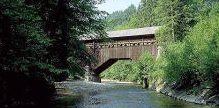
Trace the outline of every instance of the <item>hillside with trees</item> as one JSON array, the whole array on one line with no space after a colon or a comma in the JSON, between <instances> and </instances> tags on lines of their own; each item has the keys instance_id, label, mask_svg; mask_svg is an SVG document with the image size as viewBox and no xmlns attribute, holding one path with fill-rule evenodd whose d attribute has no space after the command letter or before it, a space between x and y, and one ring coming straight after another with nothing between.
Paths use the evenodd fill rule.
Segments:
<instances>
[{"instance_id":1,"label":"hillside with trees","mask_svg":"<svg viewBox=\"0 0 219 108\"><path fill-rule=\"evenodd\" d=\"M118 27L113 28L116 30L131 28L154 26L161 26L160 30L156 33L157 44L162 47L162 52L161 56L157 60L148 53L144 54L140 57L138 61L131 62L131 61L122 61L113 66L102 74L103 77L121 80L131 81L138 82L142 83L142 80L146 77L153 82L159 81L160 82L164 82L167 84L172 85L172 89L177 90L187 90L189 94L201 94L202 90L209 88L213 91L207 96L209 97L219 93L219 31L219 1L215 0L142 0L140 5L135 14L127 21L117 29ZM123 75L127 73L129 71L128 75Z\"/></svg>"},{"instance_id":2,"label":"hillside with trees","mask_svg":"<svg viewBox=\"0 0 219 108\"><path fill-rule=\"evenodd\" d=\"M125 26L128 21L129 23L129 21L131 18L137 11L136 7L134 5L130 5L128 8L123 11L116 11L111 14L110 14L107 16L105 21L106 25L106 30L109 31L116 30L120 29L121 26Z\"/></svg>"},{"instance_id":3,"label":"hillside with trees","mask_svg":"<svg viewBox=\"0 0 219 108\"><path fill-rule=\"evenodd\" d=\"M90 33L95 34L95 37L105 37L107 31L153 26L161 26L160 30L156 33L157 45L162 46L162 55L157 59L153 58L150 53L146 52L136 61L119 62L111 68L102 73L102 77L137 82L142 83L143 79L147 78L151 82L159 81L172 86L173 90L187 90L189 94L200 95L205 88L212 90L206 98L219 94L219 0L142 0L138 8L132 5L125 10L115 12L109 15L103 20L105 14L97 9L95 6L105 0L0 0L0 108L49 108L49 104L56 94L54 81L63 81L70 77L73 78L84 75L83 66L90 64L96 61L93 56L89 54L85 46L80 40Z\"/></svg>"}]
</instances>

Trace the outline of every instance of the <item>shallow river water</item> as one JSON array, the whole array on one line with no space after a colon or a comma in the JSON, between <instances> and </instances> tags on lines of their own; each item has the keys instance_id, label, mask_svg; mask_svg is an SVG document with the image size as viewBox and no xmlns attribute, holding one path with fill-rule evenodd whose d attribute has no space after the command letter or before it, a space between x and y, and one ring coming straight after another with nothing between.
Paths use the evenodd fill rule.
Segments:
<instances>
[{"instance_id":1,"label":"shallow river water","mask_svg":"<svg viewBox=\"0 0 219 108\"><path fill-rule=\"evenodd\" d=\"M77 102L66 106L62 105L64 106L61 108L219 108L217 107L212 107L204 105L199 105L182 101L176 100L167 96L155 92L151 90L143 89L140 86L129 83L125 83L111 82L107 81L100 84L96 83L90 83L81 81L78 81L74 82L68 82L66 85L73 93L80 94L80 98L77 99Z\"/></svg>"}]
</instances>

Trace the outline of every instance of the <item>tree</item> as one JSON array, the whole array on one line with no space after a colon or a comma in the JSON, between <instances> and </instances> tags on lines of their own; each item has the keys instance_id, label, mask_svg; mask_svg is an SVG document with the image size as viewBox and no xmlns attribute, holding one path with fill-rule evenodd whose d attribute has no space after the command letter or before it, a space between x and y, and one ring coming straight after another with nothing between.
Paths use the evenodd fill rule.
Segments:
<instances>
[{"instance_id":1,"label":"tree","mask_svg":"<svg viewBox=\"0 0 219 108\"><path fill-rule=\"evenodd\" d=\"M141 23L138 24L143 24L142 27L147 26L152 26L156 25L154 21L155 21L155 15L154 10L156 6L157 2L156 0L142 0L140 5L139 8L138 13L136 17L138 18Z\"/></svg>"},{"instance_id":2,"label":"tree","mask_svg":"<svg viewBox=\"0 0 219 108\"><path fill-rule=\"evenodd\" d=\"M124 29L127 23L136 12L137 11L135 6L134 5L130 5L128 8L123 11L118 11L114 12L106 17L106 29L107 31L112 30Z\"/></svg>"},{"instance_id":3,"label":"tree","mask_svg":"<svg viewBox=\"0 0 219 108\"><path fill-rule=\"evenodd\" d=\"M80 63L86 63L91 62L90 57L85 48L79 40L82 37L89 33L98 34L95 36L102 36L105 34L104 29L104 25L102 21L102 12L98 11L94 5L100 1L80 0L1 0L0 3L0 107L11 107L9 108L18 107L27 108L48 102L54 94L55 90L52 77L54 73L69 73L71 70L72 74L77 72L76 67L80 68Z\"/></svg>"},{"instance_id":4,"label":"tree","mask_svg":"<svg viewBox=\"0 0 219 108\"><path fill-rule=\"evenodd\" d=\"M158 37L159 37L161 42L171 42L182 41L191 27L195 25L196 21L195 6L193 1L185 0L158 0L157 3L156 10L155 8L156 17L157 21L156 19L157 24L163 26L160 32L159 34L158 32Z\"/></svg>"},{"instance_id":5,"label":"tree","mask_svg":"<svg viewBox=\"0 0 219 108\"><path fill-rule=\"evenodd\" d=\"M95 36L101 36L105 35L104 29L104 25L102 21L103 14L97 10L95 6L94 5L98 2L96 1L83 1L79 0L75 1L71 0L70 1L66 0L60 0L56 1L56 0L51 1L47 0L37 1L34 0L30 1L26 1L29 5L33 6L37 9L39 9L38 11L38 15L42 18L43 24L43 30L52 41L52 45L48 48L49 52L47 55L47 61L54 66L59 69L68 69L72 67L74 68L77 67L78 63L88 63L84 61L89 61L90 57L86 51L85 47L83 46L81 42L79 42L79 39L86 34L92 33L93 34L98 34Z\"/></svg>"}]
</instances>

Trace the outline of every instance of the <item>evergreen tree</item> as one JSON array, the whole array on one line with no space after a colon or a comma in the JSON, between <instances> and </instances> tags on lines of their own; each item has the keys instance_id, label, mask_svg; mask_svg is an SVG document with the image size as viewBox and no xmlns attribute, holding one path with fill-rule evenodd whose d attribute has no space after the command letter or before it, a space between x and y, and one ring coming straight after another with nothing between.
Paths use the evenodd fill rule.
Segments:
<instances>
[{"instance_id":1,"label":"evergreen tree","mask_svg":"<svg viewBox=\"0 0 219 108\"><path fill-rule=\"evenodd\" d=\"M165 42L171 42L182 41L189 30L190 27L194 26L196 15L194 12L193 1L185 0L158 0L157 3L156 10L155 8L156 17L157 21L156 19L157 24L163 26L160 33L159 34L160 41Z\"/></svg>"},{"instance_id":2,"label":"evergreen tree","mask_svg":"<svg viewBox=\"0 0 219 108\"><path fill-rule=\"evenodd\" d=\"M142 0L140 5L139 8L138 13L136 17L138 18L141 23L138 24L144 24L141 26L154 26L155 24L155 19L154 8L155 10L157 0Z\"/></svg>"},{"instance_id":3,"label":"evergreen tree","mask_svg":"<svg viewBox=\"0 0 219 108\"><path fill-rule=\"evenodd\" d=\"M79 40L87 34L93 33L97 36L101 36L105 35L104 29L104 25L102 21L102 12L98 11L94 5L100 1L82 0L1 0L0 3L0 108L16 107L29 108L36 105L49 103L48 102L54 94L55 90L51 77L55 78L56 74L61 75L58 80L63 80L69 76L67 74L70 72L75 73L79 71L75 69L80 67L80 63L91 63L90 56L83 45Z\"/></svg>"},{"instance_id":4,"label":"evergreen tree","mask_svg":"<svg viewBox=\"0 0 219 108\"><path fill-rule=\"evenodd\" d=\"M131 18L137 11L135 6L134 5L130 5L128 8L123 11L118 11L114 12L106 17L106 26L107 24L106 29L108 31L113 30L124 29L127 24L127 22L129 22Z\"/></svg>"}]
</instances>

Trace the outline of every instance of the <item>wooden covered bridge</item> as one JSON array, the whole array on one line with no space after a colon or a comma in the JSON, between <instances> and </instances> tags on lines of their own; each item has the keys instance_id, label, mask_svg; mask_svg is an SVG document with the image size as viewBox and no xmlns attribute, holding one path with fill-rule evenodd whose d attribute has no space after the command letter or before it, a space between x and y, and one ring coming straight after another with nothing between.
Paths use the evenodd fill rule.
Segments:
<instances>
[{"instance_id":1,"label":"wooden covered bridge","mask_svg":"<svg viewBox=\"0 0 219 108\"><path fill-rule=\"evenodd\" d=\"M104 42L100 39L84 39L83 41L88 49L89 53L93 55L97 59L97 63L92 65L88 67L85 68L88 72L87 80L91 81L100 82L101 82L100 78L99 76L101 72L108 68L119 60L131 59L132 60L137 60L142 53L147 51L151 53L153 56L157 56L158 52L158 48L156 44L155 35L156 30L160 27L147 27L143 28L130 29L126 30L116 31L107 32L109 41L105 42Z\"/></svg>"}]
</instances>

